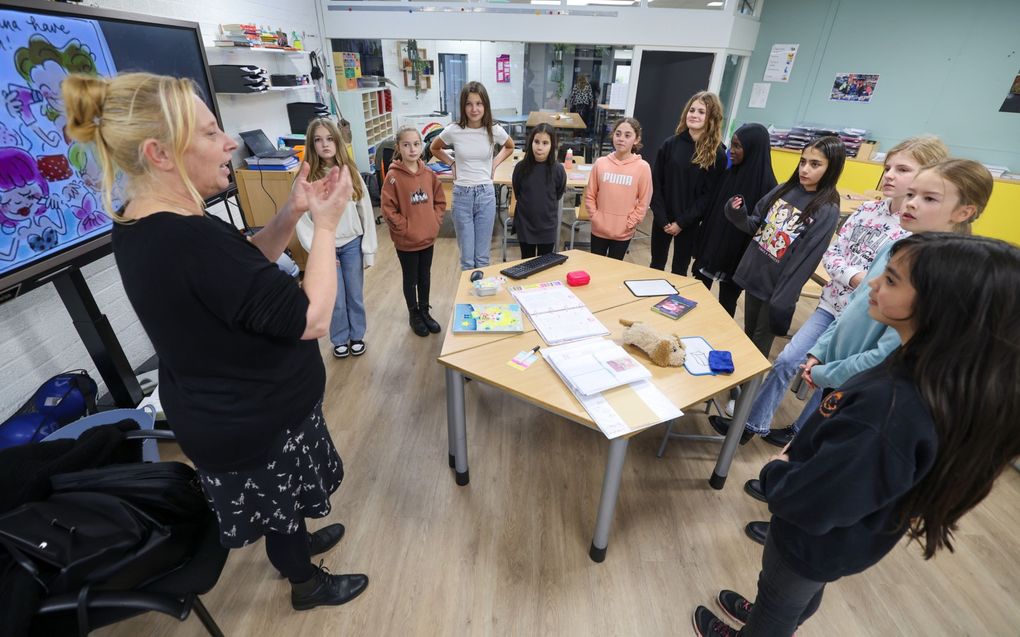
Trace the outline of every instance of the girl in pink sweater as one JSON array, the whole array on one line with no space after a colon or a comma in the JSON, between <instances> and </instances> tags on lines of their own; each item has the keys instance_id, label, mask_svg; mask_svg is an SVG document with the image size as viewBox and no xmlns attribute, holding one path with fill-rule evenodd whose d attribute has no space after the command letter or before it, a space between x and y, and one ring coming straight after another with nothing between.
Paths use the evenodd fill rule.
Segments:
<instances>
[{"instance_id":1,"label":"girl in pink sweater","mask_svg":"<svg viewBox=\"0 0 1020 637\"><path fill-rule=\"evenodd\" d=\"M585 202L591 221L591 253L623 261L636 227L645 216L652 193L651 170L649 164L633 151L641 149L641 125L635 118L626 117L617 121L612 132L614 152L597 160L593 166L585 193Z\"/></svg>"}]
</instances>

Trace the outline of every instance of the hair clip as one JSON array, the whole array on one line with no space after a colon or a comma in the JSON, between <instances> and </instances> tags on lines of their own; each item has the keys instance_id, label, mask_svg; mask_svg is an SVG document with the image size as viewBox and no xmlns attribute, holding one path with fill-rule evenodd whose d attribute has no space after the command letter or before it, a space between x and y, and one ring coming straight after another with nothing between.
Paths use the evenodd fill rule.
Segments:
<instances>
[{"instance_id":1,"label":"hair clip","mask_svg":"<svg viewBox=\"0 0 1020 637\"><path fill-rule=\"evenodd\" d=\"M94 116L93 121L92 119L94 125L98 127L99 126L100 126L102 122L102 118L101 117L97 115L98 116Z\"/></svg>"}]
</instances>

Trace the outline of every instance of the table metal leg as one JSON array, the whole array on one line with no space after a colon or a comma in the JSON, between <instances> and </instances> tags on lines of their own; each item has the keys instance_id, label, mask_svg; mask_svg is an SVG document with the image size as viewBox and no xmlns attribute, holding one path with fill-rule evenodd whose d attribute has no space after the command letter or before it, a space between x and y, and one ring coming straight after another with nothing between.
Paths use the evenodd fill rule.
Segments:
<instances>
[{"instance_id":1,"label":"table metal leg","mask_svg":"<svg viewBox=\"0 0 1020 637\"><path fill-rule=\"evenodd\" d=\"M722 489L742 434L754 399L763 379L763 374L759 374L748 380L742 387L740 395L736 401L733 417L718 458L716 466L709 481L711 486L716 489Z\"/></svg>"},{"instance_id":2,"label":"table metal leg","mask_svg":"<svg viewBox=\"0 0 1020 637\"><path fill-rule=\"evenodd\" d=\"M629 442L627 438L618 438L610 441L608 456L592 544L590 548L589 555L592 560L599 563L604 561L607 549L609 533L613 517L621 480L623 467Z\"/></svg>"},{"instance_id":3,"label":"table metal leg","mask_svg":"<svg viewBox=\"0 0 1020 637\"><path fill-rule=\"evenodd\" d=\"M459 372L450 368L446 368L447 409L448 425L449 460L451 468L454 468L456 484L463 486L469 483L466 436L466 425L464 391L464 376Z\"/></svg>"}]
</instances>

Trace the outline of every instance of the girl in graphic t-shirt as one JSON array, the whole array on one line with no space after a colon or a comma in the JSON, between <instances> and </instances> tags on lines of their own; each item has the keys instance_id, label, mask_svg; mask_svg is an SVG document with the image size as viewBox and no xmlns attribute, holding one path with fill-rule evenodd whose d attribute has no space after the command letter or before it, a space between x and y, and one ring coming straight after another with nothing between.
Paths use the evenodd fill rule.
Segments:
<instances>
[{"instance_id":1,"label":"girl in graphic t-shirt","mask_svg":"<svg viewBox=\"0 0 1020 637\"><path fill-rule=\"evenodd\" d=\"M514 147L513 141L502 127L493 123L489 98L485 87L479 82L472 81L465 84L460 94L460 121L446 127L430 146L431 155L454 168L453 218L460 254L461 270L468 270L489 265L496 206L492 178L495 168L511 155ZM444 150L453 147L455 160ZM493 149L497 145L502 147L493 158Z\"/></svg>"}]
</instances>

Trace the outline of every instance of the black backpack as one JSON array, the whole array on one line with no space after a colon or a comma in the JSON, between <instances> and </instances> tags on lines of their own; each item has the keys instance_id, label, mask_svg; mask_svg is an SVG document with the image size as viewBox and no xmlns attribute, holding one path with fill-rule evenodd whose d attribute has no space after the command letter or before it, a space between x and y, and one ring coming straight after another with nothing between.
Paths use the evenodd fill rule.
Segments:
<instances>
[{"instance_id":1,"label":"black backpack","mask_svg":"<svg viewBox=\"0 0 1020 637\"><path fill-rule=\"evenodd\" d=\"M46 500L27 503L0 516L0 544L50 595L77 591L83 586L94 584L123 589L139 586L164 575L187 560L212 514L203 497L194 471L182 463L164 463L120 465L53 476L54 493Z\"/></svg>"}]
</instances>

